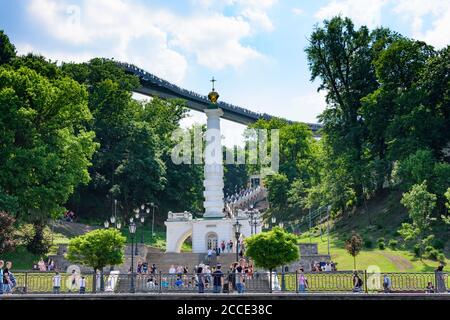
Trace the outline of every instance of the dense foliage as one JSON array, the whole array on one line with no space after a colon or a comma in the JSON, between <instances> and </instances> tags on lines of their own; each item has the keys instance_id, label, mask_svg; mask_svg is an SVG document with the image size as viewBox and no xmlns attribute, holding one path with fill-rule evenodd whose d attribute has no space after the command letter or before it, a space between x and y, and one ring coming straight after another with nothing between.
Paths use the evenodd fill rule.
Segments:
<instances>
[{"instance_id":1,"label":"dense foliage","mask_svg":"<svg viewBox=\"0 0 450 320\"><path fill-rule=\"evenodd\" d=\"M71 239L68 246L67 259L73 263L77 263L92 267L95 271L100 270L109 265L119 265L123 263L124 257L124 251L126 239L117 229L98 229L90 232L78 237Z\"/></svg>"},{"instance_id":2,"label":"dense foliage","mask_svg":"<svg viewBox=\"0 0 450 320\"><path fill-rule=\"evenodd\" d=\"M15 220L12 216L6 213L7 212L0 211L0 254L10 252L14 250L16 246L16 241L14 231L15 233L15 225L14 227Z\"/></svg>"}]
</instances>

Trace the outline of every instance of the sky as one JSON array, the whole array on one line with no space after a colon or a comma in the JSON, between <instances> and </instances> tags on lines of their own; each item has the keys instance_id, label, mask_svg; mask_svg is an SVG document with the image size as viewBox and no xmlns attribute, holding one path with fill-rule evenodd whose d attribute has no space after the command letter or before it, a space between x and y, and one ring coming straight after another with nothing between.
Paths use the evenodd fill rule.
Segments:
<instances>
[{"instance_id":1,"label":"sky","mask_svg":"<svg viewBox=\"0 0 450 320\"><path fill-rule=\"evenodd\" d=\"M30 52L42 54L53 60L69 62L83 62L95 57L104 57L132 63L160 77L187 89L206 95L211 89L210 79L213 75L217 80L216 89L220 94L220 100L244 107L254 111L262 112L296 121L317 122L316 118L325 108L324 92L317 92L318 82L310 82L310 74L304 50L315 25L332 16L339 15L351 17L356 26L366 25L370 28L381 26L388 27L409 37L422 40L438 48L446 47L450 38L450 0L207 0L0 0L0 29L7 33L21 55ZM240 144L244 126L223 120L222 125L225 145ZM207 122L204 113L191 112L188 119L183 120L184 127Z\"/></svg>"}]
</instances>

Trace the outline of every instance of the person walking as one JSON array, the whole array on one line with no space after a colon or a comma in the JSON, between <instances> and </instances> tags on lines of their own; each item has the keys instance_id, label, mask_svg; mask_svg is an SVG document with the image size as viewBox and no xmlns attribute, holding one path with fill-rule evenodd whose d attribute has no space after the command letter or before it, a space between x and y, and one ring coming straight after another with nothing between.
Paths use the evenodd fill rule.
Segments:
<instances>
[{"instance_id":1,"label":"person walking","mask_svg":"<svg viewBox=\"0 0 450 320\"><path fill-rule=\"evenodd\" d=\"M352 291L355 292L360 292L362 291L363 283L362 279L359 276L355 270L353 278L353 283L354 287Z\"/></svg>"},{"instance_id":2,"label":"person walking","mask_svg":"<svg viewBox=\"0 0 450 320\"><path fill-rule=\"evenodd\" d=\"M69 292L76 291L77 288L78 276L76 272L76 270L72 270L71 277L70 275L69 282L69 287L68 285Z\"/></svg>"},{"instance_id":3,"label":"person walking","mask_svg":"<svg viewBox=\"0 0 450 320\"><path fill-rule=\"evenodd\" d=\"M213 292L216 293L221 293L222 291L223 284L224 280L224 274L221 269L221 265L219 264L218 264L215 271L212 273L213 279Z\"/></svg>"},{"instance_id":4,"label":"person walking","mask_svg":"<svg viewBox=\"0 0 450 320\"><path fill-rule=\"evenodd\" d=\"M55 275L53 278L53 294L58 294L60 293L61 283L61 275L57 271Z\"/></svg>"},{"instance_id":5,"label":"person walking","mask_svg":"<svg viewBox=\"0 0 450 320\"><path fill-rule=\"evenodd\" d=\"M299 289L299 293L305 293L308 287L308 282L307 278L304 273L304 269L302 268L300 268L299 271L298 279Z\"/></svg>"}]
</instances>

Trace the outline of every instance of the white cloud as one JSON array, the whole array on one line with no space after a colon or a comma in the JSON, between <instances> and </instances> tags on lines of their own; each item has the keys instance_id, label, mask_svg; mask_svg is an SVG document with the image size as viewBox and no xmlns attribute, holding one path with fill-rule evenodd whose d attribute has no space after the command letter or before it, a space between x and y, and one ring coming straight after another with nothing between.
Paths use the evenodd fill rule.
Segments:
<instances>
[{"instance_id":1,"label":"white cloud","mask_svg":"<svg viewBox=\"0 0 450 320\"><path fill-rule=\"evenodd\" d=\"M275 1L271 0L256 1L252 0L220 0L223 6L236 5L238 13L234 16L224 16L221 11L206 14L201 12L193 16L180 16L169 11L142 5L134 1L116 0L82 0L80 6L71 5L69 0L58 1L54 0L36 0L29 3L28 12L32 21L41 26L53 37L66 43L67 57L73 56L71 52L83 50L83 55L111 57L133 63L170 81L181 84L187 71L187 55L194 55L199 64L215 70L230 67L239 67L251 60L264 56L254 49L242 44L243 39L250 37L261 29L270 31L273 27L266 13ZM194 0L204 7L213 7L210 0ZM47 52L49 56L57 56L64 59L64 52Z\"/></svg>"},{"instance_id":2,"label":"white cloud","mask_svg":"<svg viewBox=\"0 0 450 320\"><path fill-rule=\"evenodd\" d=\"M371 28L381 25L381 9L387 4L388 0L332 0L326 5L320 8L315 14L315 18L322 21L322 20L331 18L335 16L340 15L351 18L356 25L365 25Z\"/></svg>"},{"instance_id":3,"label":"white cloud","mask_svg":"<svg viewBox=\"0 0 450 320\"><path fill-rule=\"evenodd\" d=\"M236 12L236 17L240 17L242 18L251 25L252 29L261 29L265 31L272 31L274 27L267 13L270 8L278 2L278 0L191 0L192 4L199 6L199 8L206 9L213 12L222 12L225 7L233 8Z\"/></svg>"},{"instance_id":4,"label":"white cloud","mask_svg":"<svg viewBox=\"0 0 450 320\"><path fill-rule=\"evenodd\" d=\"M291 10L294 15L299 16L303 14L304 13L303 9L299 8L294 8Z\"/></svg>"},{"instance_id":5,"label":"white cloud","mask_svg":"<svg viewBox=\"0 0 450 320\"><path fill-rule=\"evenodd\" d=\"M219 70L229 66L238 67L250 60L262 57L262 55L254 49L244 46L240 43L240 39L249 36L251 31L248 23L244 22L241 18L227 17L219 15L204 17L196 17L191 19L181 20L166 26L174 38L169 42L171 46L180 48L195 55L199 64L214 70ZM183 29L183 33L178 31Z\"/></svg>"},{"instance_id":6,"label":"white cloud","mask_svg":"<svg viewBox=\"0 0 450 320\"><path fill-rule=\"evenodd\" d=\"M426 1L416 0L397 0L396 5L393 11L402 16L403 19L410 23L411 32L413 37L424 41L439 48L441 48L449 44L450 16L450 2L447 0L430 0ZM424 19L429 19L433 21L430 27L424 29Z\"/></svg>"}]
</instances>

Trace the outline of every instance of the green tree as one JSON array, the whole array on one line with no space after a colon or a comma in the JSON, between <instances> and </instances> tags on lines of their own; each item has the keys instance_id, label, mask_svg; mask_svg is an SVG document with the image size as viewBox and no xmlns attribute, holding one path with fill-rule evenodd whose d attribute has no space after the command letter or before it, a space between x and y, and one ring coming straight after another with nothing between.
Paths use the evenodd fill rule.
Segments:
<instances>
[{"instance_id":1,"label":"green tree","mask_svg":"<svg viewBox=\"0 0 450 320\"><path fill-rule=\"evenodd\" d=\"M6 64L10 63L12 59L16 56L16 50L14 46L10 41L8 36L5 34L3 30L0 30L0 65Z\"/></svg>"},{"instance_id":2,"label":"green tree","mask_svg":"<svg viewBox=\"0 0 450 320\"><path fill-rule=\"evenodd\" d=\"M448 188L445 194L446 200L447 198L446 206L449 210L450 208L450 188Z\"/></svg>"},{"instance_id":3,"label":"green tree","mask_svg":"<svg viewBox=\"0 0 450 320\"><path fill-rule=\"evenodd\" d=\"M8 198L9 204L15 203L16 207L11 211L17 219L31 222L35 228L35 253L43 253L40 246L43 238L43 230L49 218L57 217L65 210L63 206L78 184L86 184L89 180L88 168L91 164L91 158L97 146L93 141L95 134L84 127L92 117L87 106L87 93L84 88L74 81L66 77L50 80L25 67L13 70L0 67L0 146L0 168L0 186Z\"/></svg>"},{"instance_id":4,"label":"green tree","mask_svg":"<svg viewBox=\"0 0 450 320\"><path fill-rule=\"evenodd\" d=\"M78 237L71 239L68 246L67 259L73 263L78 263L87 266L92 267L95 271L100 270L109 265L119 265L123 263L124 259L124 251L126 239L117 229L100 229L99 230L95 230ZM93 287L96 287L95 282Z\"/></svg>"},{"instance_id":5,"label":"green tree","mask_svg":"<svg viewBox=\"0 0 450 320\"><path fill-rule=\"evenodd\" d=\"M351 20L347 18L336 17L325 21L323 27L316 27L309 39L310 43L306 50L308 60L311 73L311 80L320 79L319 90L326 90L327 94L326 98L328 107L319 117L324 125L323 133L330 144L333 158L340 157L344 160L343 169L349 173L351 187L354 191L358 205L362 202L364 194L364 182L366 178L366 163L364 145L367 132L361 113L361 100L379 87L372 62L374 59L393 36L388 29L377 29L370 33L365 25L356 30Z\"/></svg>"},{"instance_id":6,"label":"green tree","mask_svg":"<svg viewBox=\"0 0 450 320\"><path fill-rule=\"evenodd\" d=\"M436 204L436 195L433 194L427 191L427 182L425 180L420 184L413 185L409 192L403 194L401 202L408 210L409 216L413 223L403 223L401 228L399 229L399 233L405 241L413 240L417 241L420 247L419 255L420 257L423 252L424 247L431 241L433 237L429 238L429 234L431 227L431 222L433 221L432 214Z\"/></svg>"},{"instance_id":7,"label":"green tree","mask_svg":"<svg viewBox=\"0 0 450 320\"><path fill-rule=\"evenodd\" d=\"M345 244L346 249L349 254L353 257L354 261L354 270L356 270L356 257L360 252L363 246L363 241L362 237L358 234L357 233L353 233L350 239L347 240Z\"/></svg>"},{"instance_id":8,"label":"green tree","mask_svg":"<svg viewBox=\"0 0 450 320\"><path fill-rule=\"evenodd\" d=\"M89 95L89 107L93 115L91 128L96 134L96 139L100 146L93 159L93 165L90 171L93 180L88 186L79 188L68 204L80 215L92 214L96 216L104 216L113 209L114 199L119 201L119 213L125 218L131 214L133 209L142 204L153 202L158 203L157 196L167 182L166 175L166 167L162 157L166 149L164 145L168 140L169 132L183 115L183 107L179 102L170 103L155 99L146 103L141 103L132 99L132 90L139 86L139 79L127 74L113 62L103 59L93 59L89 63L81 64L65 64L62 69L67 74L88 87Z\"/></svg>"},{"instance_id":9,"label":"green tree","mask_svg":"<svg viewBox=\"0 0 450 320\"><path fill-rule=\"evenodd\" d=\"M258 234L245 239L246 249L245 254L253 259L256 265L271 271L276 268L285 264L291 263L299 258L299 252L297 244L297 236L288 233L279 227L275 227L271 231Z\"/></svg>"},{"instance_id":10,"label":"green tree","mask_svg":"<svg viewBox=\"0 0 450 320\"><path fill-rule=\"evenodd\" d=\"M14 233L15 233L15 227L14 225L15 221L14 217L5 212L0 211L0 231L1 229L0 238L0 254L2 254L13 251L17 245L16 241Z\"/></svg>"},{"instance_id":11,"label":"green tree","mask_svg":"<svg viewBox=\"0 0 450 320\"><path fill-rule=\"evenodd\" d=\"M287 207L288 196L289 186L289 181L286 175L277 173L266 177L264 181L265 186L268 190L268 194L267 198L271 206L270 209L270 213L275 216L280 217L286 218L289 214Z\"/></svg>"}]
</instances>

